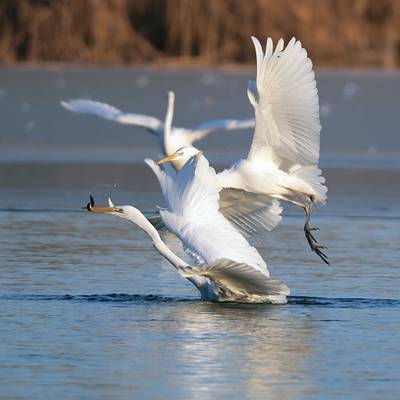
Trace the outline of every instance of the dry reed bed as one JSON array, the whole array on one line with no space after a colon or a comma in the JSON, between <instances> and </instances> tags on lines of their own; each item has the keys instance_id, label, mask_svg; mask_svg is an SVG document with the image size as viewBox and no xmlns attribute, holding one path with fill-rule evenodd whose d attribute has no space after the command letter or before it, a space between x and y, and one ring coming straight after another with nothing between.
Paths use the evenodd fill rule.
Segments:
<instances>
[{"instance_id":1,"label":"dry reed bed","mask_svg":"<svg viewBox=\"0 0 400 400\"><path fill-rule=\"evenodd\" d=\"M151 62L191 62L212 64L253 62L254 56L248 37L253 34L259 37L271 36L275 39L283 37L287 40L294 36L300 39L308 49L315 63L320 66L366 66L392 68L400 65L400 1L394 0L195 0L1 0L0 5L0 59L1 63L32 62L120 63L125 64Z\"/></svg>"}]
</instances>

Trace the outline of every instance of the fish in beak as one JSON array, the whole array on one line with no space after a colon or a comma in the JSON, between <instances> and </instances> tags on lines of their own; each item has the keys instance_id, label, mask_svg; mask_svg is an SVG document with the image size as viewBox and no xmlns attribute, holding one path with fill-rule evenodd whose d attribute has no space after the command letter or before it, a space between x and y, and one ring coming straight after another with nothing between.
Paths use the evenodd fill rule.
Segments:
<instances>
[{"instance_id":1,"label":"fish in beak","mask_svg":"<svg viewBox=\"0 0 400 400\"><path fill-rule=\"evenodd\" d=\"M91 212L100 213L107 213L118 212L122 212L120 208L113 206L96 206L95 203L94 199L92 195L90 195L90 201L87 205L86 207L87 211Z\"/></svg>"},{"instance_id":2,"label":"fish in beak","mask_svg":"<svg viewBox=\"0 0 400 400\"><path fill-rule=\"evenodd\" d=\"M86 211L91 211L91 209L95 206L95 202L93 197L94 196L90 195L90 199L89 203L87 203L86 207L82 207L82 208L88 210Z\"/></svg>"}]
</instances>

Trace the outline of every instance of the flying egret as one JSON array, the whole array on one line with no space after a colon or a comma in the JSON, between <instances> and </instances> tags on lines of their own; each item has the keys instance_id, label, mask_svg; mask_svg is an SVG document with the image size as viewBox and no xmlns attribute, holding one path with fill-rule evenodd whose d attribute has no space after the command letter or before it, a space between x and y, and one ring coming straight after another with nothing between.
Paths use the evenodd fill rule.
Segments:
<instances>
[{"instance_id":1,"label":"flying egret","mask_svg":"<svg viewBox=\"0 0 400 400\"><path fill-rule=\"evenodd\" d=\"M215 301L227 301L285 303L289 290L287 286L271 278L266 264L256 249L249 244L243 235L239 233L219 211L219 193L222 189L218 184L216 173L202 154L200 153L188 160L179 172L167 166L163 172L151 159L146 161L158 178L165 202L165 209L160 210L160 215L167 228L177 236L186 250L198 261L197 265L191 266L172 252L162 240L157 231L139 210L131 206L114 206L110 199L108 207L96 206L92 200L87 207L89 211L111 214L131 221L144 231L151 239L156 250L172 264L181 275L193 283L199 290L203 299Z\"/></svg>"},{"instance_id":2,"label":"flying egret","mask_svg":"<svg viewBox=\"0 0 400 400\"><path fill-rule=\"evenodd\" d=\"M212 132L219 130L232 130L250 128L254 128L254 119L245 119L241 120L229 119L210 120L190 129L171 126L174 112L175 94L171 90L168 94L168 101L165 121L163 122L157 118L140 114L128 113L123 112L113 106L96 101L81 99L74 99L67 101L61 101L61 105L66 109L74 112L94 115L109 120L123 124L133 125L139 127L144 128L157 137L161 148L164 154L170 154L182 147L192 145L193 143L202 139ZM181 168L185 163L178 160L172 164L177 168Z\"/></svg>"},{"instance_id":3,"label":"flying egret","mask_svg":"<svg viewBox=\"0 0 400 400\"><path fill-rule=\"evenodd\" d=\"M313 235L310 218L314 203L325 203L327 191L321 172L318 166L320 143L319 99L312 64L300 42L293 38L284 49L284 39L279 40L274 51L272 39L268 38L264 55L260 42L256 38L251 37L256 50L257 68L256 82L249 81L248 96L255 112L255 130L249 153L246 158L239 161L229 169L223 171L217 175L219 185L229 190L234 189L251 193L267 195L278 200L284 200L302 207L307 215L304 229L307 240L311 248L325 263L329 264L327 257ZM162 163L168 161L180 161L184 163L199 152L195 147L185 146L159 161Z\"/></svg>"}]
</instances>

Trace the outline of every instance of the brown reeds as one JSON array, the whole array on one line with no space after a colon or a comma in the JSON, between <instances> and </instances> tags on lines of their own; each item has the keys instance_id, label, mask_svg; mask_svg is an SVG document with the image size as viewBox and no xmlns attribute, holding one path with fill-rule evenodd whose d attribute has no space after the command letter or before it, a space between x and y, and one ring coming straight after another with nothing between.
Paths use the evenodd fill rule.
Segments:
<instances>
[{"instance_id":1,"label":"brown reeds","mask_svg":"<svg viewBox=\"0 0 400 400\"><path fill-rule=\"evenodd\" d=\"M249 40L251 34L261 38L271 36L275 39L283 37L287 40L294 36L302 40L316 64L326 66L367 66L392 68L400 65L400 0L190 0L1 0L0 5L0 59L1 63L35 62L123 63L164 62L172 60L177 62L190 61L215 64L253 62L254 55Z\"/></svg>"}]
</instances>

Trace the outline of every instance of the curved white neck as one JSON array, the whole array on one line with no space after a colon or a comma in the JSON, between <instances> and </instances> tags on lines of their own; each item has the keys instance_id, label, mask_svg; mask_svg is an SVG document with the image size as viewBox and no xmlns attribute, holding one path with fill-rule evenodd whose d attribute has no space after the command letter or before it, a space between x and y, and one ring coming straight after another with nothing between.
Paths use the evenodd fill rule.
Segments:
<instances>
[{"instance_id":1,"label":"curved white neck","mask_svg":"<svg viewBox=\"0 0 400 400\"><path fill-rule=\"evenodd\" d=\"M128 219L140 228L152 239L153 245L160 254L166 259L181 273L182 268L187 267L187 263L170 250L161 238L158 232L142 213L135 216L135 218L130 218Z\"/></svg>"},{"instance_id":2,"label":"curved white neck","mask_svg":"<svg viewBox=\"0 0 400 400\"><path fill-rule=\"evenodd\" d=\"M169 92L168 95L168 102L166 114L164 123L163 142L163 150L165 154L165 155L169 155L171 137L172 125L174 113L174 106L175 96L173 92Z\"/></svg>"},{"instance_id":3,"label":"curved white neck","mask_svg":"<svg viewBox=\"0 0 400 400\"><path fill-rule=\"evenodd\" d=\"M162 135L161 146L165 155L171 155L181 147L187 144L186 142L182 142L182 132L179 132L179 129L174 129L172 126L174 111L175 95L172 91L168 93L168 101L167 110L164 123L164 129ZM179 170L183 167L184 163L182 160L172 160L171 163L176 170Z\"/></svg>"},{"instance_id":4,"label":"curved white neck","mask_svg":"<svg viewBox=\"0 0 400 400\"><path fill-rule=\"evenodd\" d=\"M188 264L169 249L163 241L157 231L141 212L137 209L138 213L131 217L125 217L144 231L151 239L156 250L176 268L179 274L190 281L198 288L202 295L202 298L209 299L207 298L218 299L213 294L212 289L210 292L210 286L208 281L209 280L201 276L186 276L185 271L187 272Z\"/></svg>"}]
</instances>

